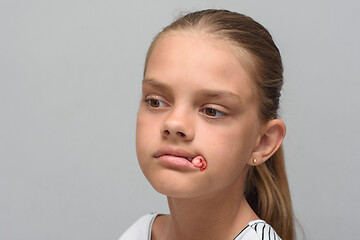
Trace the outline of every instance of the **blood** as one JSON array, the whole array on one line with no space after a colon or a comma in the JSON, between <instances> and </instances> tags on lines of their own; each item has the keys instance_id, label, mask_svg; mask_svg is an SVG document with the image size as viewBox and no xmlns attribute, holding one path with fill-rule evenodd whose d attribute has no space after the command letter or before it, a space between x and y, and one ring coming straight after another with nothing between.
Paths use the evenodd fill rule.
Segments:
<instances>
[{"instance_id":1,"label":"blood","mask_svg":"<svg viewBox=\"0 0 360 240\"><path fill-rule=\"evenodd\" d=\"M200 169L200 171L204 171L206 169L207 165L207 163L204 157L200 156L196 156L192 161L193 166L194 166Z\"/></svg>"}]
</instances>

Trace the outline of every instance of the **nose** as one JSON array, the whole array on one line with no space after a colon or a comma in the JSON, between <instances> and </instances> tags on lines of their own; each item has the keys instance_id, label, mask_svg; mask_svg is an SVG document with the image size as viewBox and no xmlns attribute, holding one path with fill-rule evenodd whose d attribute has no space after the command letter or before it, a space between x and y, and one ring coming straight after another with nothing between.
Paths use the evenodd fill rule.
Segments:
<instances>
[{"instance_id":1,"label":"nose","mask_svg":"<svg viewBox=\"0 0 360 240\"><path fill-rule=\"evenodd\" d=\"M185 113L184 111L178 111L174 110L170 112L169 113L169 114L165 119L162 126L161 131L162 136L169 139L178 140L189 141L193 140L194 136L194 119L192 119L189 113Z\"/></svg>"}]
</instances>

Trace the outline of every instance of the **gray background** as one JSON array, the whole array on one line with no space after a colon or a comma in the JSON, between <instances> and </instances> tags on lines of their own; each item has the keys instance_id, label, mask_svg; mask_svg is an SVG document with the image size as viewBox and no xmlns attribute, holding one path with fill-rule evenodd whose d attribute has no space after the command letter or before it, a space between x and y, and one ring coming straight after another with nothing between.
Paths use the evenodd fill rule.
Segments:
<instances>
[{"instance_id":1,"label":"gray background","mask_svg":"<svg viewBox=\"0 0 360 240\"><path fill-rule=\"evenodd\" d=\"M282 115L288 129L285 145L288 172L295 212L308 239L340 239L360 239L351 233L358 222L360 195L359 123L359 88L360 64L359 1L307 0L303 1L205 0L103 1L45 0L39 1L0 0L0 240L21 240L25 239L48 240L56 239L79 240L117 239L126 228L140 216L152 211L168 211L165 198L155 192L145 180L137 164L134 144L135 123L145 52L155 34L182 12L207 8L226 8L250 15L268 28L273 35L283 55L286 82L282 100Z\"/></svg>"}]
</instances>

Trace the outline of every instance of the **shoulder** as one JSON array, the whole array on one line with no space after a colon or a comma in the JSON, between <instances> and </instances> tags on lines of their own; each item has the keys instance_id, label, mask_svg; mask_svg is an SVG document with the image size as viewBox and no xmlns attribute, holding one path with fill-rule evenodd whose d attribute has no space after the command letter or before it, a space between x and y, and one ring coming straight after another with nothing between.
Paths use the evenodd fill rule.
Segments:
<instances>
[{"instance_id":1,"label":"shoulder","mask_svg":"<svg viewBox=\"0 0 360 240\"><path fill-rule=\"evenodd\" d=\"M146 240L150 239L151 233L151 227L154 220L158 214L153 213L142 216L141 218L140 218L123 233L119 240Z\"/></svg>"},{"instance_id":2,"label":"shoulder","mask_svg":"<svg viewBox=\"0 0 360 240\"><path fill-rule=\"evenodd\" d=\"M277 234L273 228L263 220L256 220L249 222L248 226L244 228L234 240L281 240L281 239Z\"/></svg>"}]
</instances>

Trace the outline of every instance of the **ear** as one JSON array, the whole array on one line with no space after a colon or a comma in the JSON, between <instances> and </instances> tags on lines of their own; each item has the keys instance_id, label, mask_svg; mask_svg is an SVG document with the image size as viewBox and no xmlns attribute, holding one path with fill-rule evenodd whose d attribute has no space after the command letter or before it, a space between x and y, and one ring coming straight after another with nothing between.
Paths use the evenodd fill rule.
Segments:
<instances>
[{"instance_id":1,"label":"ear","mask_svg":"<svg viewBox=\"0 0 360 240\"><path fill-rule=\"evenodd\" d=\"M272 119L264 126L263 130L258 139L257 144L254 149L250 160L249 158L248 164L252 166L260 165L270 158L279 148L281 145L285 136L286 130L285 124L282 120L278 119Z\"/></svg>"}]
</instances>

